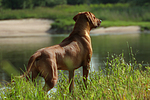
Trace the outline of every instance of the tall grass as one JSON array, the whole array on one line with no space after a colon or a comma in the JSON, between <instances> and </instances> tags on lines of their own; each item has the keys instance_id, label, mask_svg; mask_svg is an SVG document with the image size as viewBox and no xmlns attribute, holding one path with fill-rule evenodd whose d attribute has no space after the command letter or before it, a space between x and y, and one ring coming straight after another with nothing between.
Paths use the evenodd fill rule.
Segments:
<instances>
[{"instance_id":1,"label":"tall grass","mask_svg":"<svg viewBox=\"0 0 150 100\"><path fill-rule=\"evenodd\" d=\"M28 99L32 99L32 100L36 99L41 100L39 99L44 99L57 100L55 99L62 100L78 99L85 100L108 100L112 99L113 100L117 99L122 100L131 100L135 99L142 100L146 100L150 99L150 68L147 66L145 71L141 70L142 66L141 64L137 64L135 58L134 60L127 63L124 59L124 55L123 52L120 56L115 55L109 56L108 54L107 60L105 63L105 69L101 69L101 66L99 71L96 71L90 72L88 80L88 87L89 88L85 89L82 79L82 77L79 72L79 74L75 75L75 86L73 94L69 94L69 87L68 76L61 71L60 71L59 75L59 79L60 79L55 87L56 91L50 91L49 94L45 93L42 89L42 86L37 84L35 85L31 81L27 82L23 79L19 79L11 78L16 82L14 83L9 85L1 90L0 97L3 99L13 99L17 100ZM134 57L130 58L133 59Z\"/></svg>"},{"instance_id":2,"label":"tall grass","mask_svg":"<svg viewBox=\"0 0 150 100\"><path fill-rule=\"evenodd\" d=\"M7 84L7 86L3 87L2 89L1 87L0 97L2 100L6 99L7 100L11 99L12 100L21 100L25 99L28 100L26 99L30 100L28 99L32 100L39 99L47 98L44 91L43 92L42 88L40 84L37 89L32 82L27 82L23 79L18 79L14 78L12 79L16 82L11 84ZM36 85L37 87L37 84Z\"/></svg>"}]
</instances>

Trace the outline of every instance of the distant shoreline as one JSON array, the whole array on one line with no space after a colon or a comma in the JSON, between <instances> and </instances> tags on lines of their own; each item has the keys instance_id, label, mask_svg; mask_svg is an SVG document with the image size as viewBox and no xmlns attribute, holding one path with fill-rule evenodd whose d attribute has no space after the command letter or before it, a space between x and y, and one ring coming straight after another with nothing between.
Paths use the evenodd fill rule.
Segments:
<instances>
[{"instance_id":1,"label":"distant shoreline","mask_svg":"<svg viewBox=\"0 0 150 100\"><path fill-rule=\"evenodd\" d=\"M23 19L19 20L8 20L0 21L0 37L4 37L19 36L39 36L48 35L49 33L47 32L51 27L50 23L51 25L54 21L53 20L39 19ZM142 32L139 30L141 30L139 26L122 26L118 27L111 27L105 28L101 27L96 29L91 30L91 34L112 34L129 33L138 33Z\"/></svg>"},{"instance_id":2,"label":"distant shoreline","mask_svg":"<svg viewBox=\"0 0 150 100\"><path fill-rule=\"evenodd\" d=\"M91 30L91 34L97 34L95 33L102 34L121 34L134 33L141 33L141 29L140 26L117 26L119 27L113 26L115 27L106 27L108 28L100 27L101 28Z\"/></svg>"}]
</instances>

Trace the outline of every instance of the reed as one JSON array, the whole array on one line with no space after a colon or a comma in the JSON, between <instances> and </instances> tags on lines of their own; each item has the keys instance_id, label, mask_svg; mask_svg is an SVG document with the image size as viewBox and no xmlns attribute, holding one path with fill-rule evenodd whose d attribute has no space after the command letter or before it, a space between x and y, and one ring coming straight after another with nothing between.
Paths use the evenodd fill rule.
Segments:
<instances>
[{"instance_id":1,"label":"reed","mask_svg":"<svg viewBox=\"0 0 150 100\"><path fill-rule=\"evenodd\" d=\"M131 52L128 54L133 57L131 57L131 61L127 62L125 62L123 53L117 56L118 55L108 55L107 60L105 63L105 68L101 69L103 68L100 67L99 71L91 71L89 75L88 82L88 87L89 88L85 89L82 79L83 78L79 72L75 76L75 84L74 93L72 94L69 93L69 82L67 74L63 74L66 72L62 71L59 71L59 79L57 84L54 88L54 89L49 91L49 93L45 93L42 89L42 86L41 81L38 83L33 83L30 81L26 82L26 80L22 79L17 79L13 77L11 78L16 82L12 84L9 84L1 89L0 96L1 99L16 99L14 100L30 99L34 100L35 99L43 99L48 100L46 99L55 100L57 99L62 100L78 99L89 100L108 100L113 99L126 100L133 99L144 100L150 99L150 81L149 83L150 77L150 69L147 65L146 70L142 70L142 64L137 64L137 63L131 50Z\"/></svg>"}]
</instances>

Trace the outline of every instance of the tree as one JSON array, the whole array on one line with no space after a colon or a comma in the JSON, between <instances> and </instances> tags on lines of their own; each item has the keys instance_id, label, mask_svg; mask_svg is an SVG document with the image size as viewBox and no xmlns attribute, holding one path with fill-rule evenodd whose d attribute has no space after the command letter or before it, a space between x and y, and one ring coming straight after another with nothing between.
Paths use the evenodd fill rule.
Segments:
<instances>
[{"instance_id":1,"label":"tree","mask_svg":"<svg viewBox=\"0 0 150 100\"><path fill-rule=\"evenodd\" d=\"M46 6L46 1L48 0L33 0L34 6L34 7L41 6Z\"/></svg>"},{"instance_id":2,"label":"tree","mask_svg":"<svg viewBox=\"0 0 150 100\"><path fill-rule=\"evenodd\" d=\"M46 0L46 6L54 6L58 5L67 4L67 0Z\"/></svg>"},{"instance_id":3,"label":"tree","mask_svg":"<svg viewBox=\"0 0 150 100\"><path fill-rule=\"evenodd\" d=\"M0 0L0 8L2 4L2 0Z\"/></svg>"},{"instance_id":4,"label":"tree","mask_svg":"<svg viewBox=\"0 0 150 100\"><path fill-rule=\"evenodd\" d=\"M32 0L2 0L2 6L5 8L18 9L29 8L33 7L34 4L33 4Z\"/></svg>"},{"instance_id":5,"label":"tree","mask_svg":"<svg viewBox=\"0 0 150 100\"><path fill-rule=\"evenodd\" d=\"M83 4L84 2L84 0L67 0L67 4L74 5L79 4Z\"/></svg>"},{"instance_id":6,"label":"tree","mask_svg":"<svg viewBox=\"0 0 150 100\"><path fill-rule=\"evenodd\" d=\"M150 2L150 0L132 0L131 3L132 5L139 6L149 6Z\"/></svg>"}]
</instances>

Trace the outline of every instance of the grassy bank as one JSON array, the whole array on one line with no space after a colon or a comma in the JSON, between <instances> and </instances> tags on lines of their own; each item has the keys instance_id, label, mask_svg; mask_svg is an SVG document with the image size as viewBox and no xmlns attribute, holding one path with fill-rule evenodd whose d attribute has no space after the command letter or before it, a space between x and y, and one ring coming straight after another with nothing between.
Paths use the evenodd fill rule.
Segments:
<instances>
[{"instance_id":1,"label":"grassy bank","mask_svg":"<svg viewBox=\"0 0 150 100\"><path fill-rule=\"evenodd\" d=\"M0 20L11 19L33 18L41 18L52 19L56 21L56 22L52 24L52 28L55 29L56 29L61 32L64 31L69 31L71 30L73 25L74 25L74 21L72 19L78 12L87 11L89 11L95 14L97 18L101 19L104 21L101 25L105 27L116 26L120 26L137 25L142 27L142 30L146 29L150 30L150 8L149 6L145 7L137 6L131 6L128 4L93 4L91 5L77 5L73 6L67 5L61 5L50 8L42 7L40 7L32 9L14 10L2 9L0 11Z\"/></svg>"},{"instance_id":2,"label":"grassy bank","mask_svg":"<svg viewBox=\"0 0 150 100\"><path fill-rule=\"evenodd\" d=\"M108 100L112 99L117 100L115 99L122 100L132 100L136 99L141 100L146 100L150 99L150 68L147 66L145 71L142 71L141 67L143 66L141 64L137 64L134 58L135 57L131 57L134 59L127 63L124 60L123 54L122 54L118 56L115 55L106 57L109 61L105 62L106 68L101 70L101 66L99 71L90 72L89 78L88 81L88 87L86 90L84 87L84 83L83 85L81 73L76 74L75 77L75 87L73 95L70 94L68 90L69 87L68 76L61 71L59 74L59 79L60 79L55 87L56 91L52 91L48 94L45 93L42 89L41 83L40 85L36 84L36 86L31 82L26 82L25 80L21 79L17 79L13 78L15 82L14 84L10 84L5 88L1 88L0 97L3 99L19 100L26 99L24 100L30 99L34 100L35 99L39 100L43 99L48 100L46 99L54 100L58 99L59 100L82 99L80 100Z\"/></svg>"}]
</instances>

